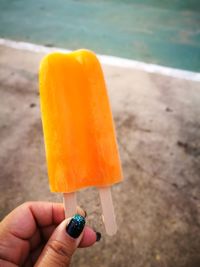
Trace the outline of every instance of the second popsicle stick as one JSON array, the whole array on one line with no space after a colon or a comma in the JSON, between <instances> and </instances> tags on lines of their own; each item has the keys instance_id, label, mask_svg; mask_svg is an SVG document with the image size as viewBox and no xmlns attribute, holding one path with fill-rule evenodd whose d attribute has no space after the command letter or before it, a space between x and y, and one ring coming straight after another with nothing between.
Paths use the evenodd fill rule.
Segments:
<instances>
[{"instance_id":1,"label":"second popsicle stick","mask_svg":"<svg viewBox=\"0 0 200 267\"><path fill-rule=\"evenodd\" d=\"M103 214L103 218L107 234L111 236L115 234L117 230L117 226L115 218L114 208L113 205L111 192L110 187L100 187L99 190L100 197L102 209Z\"/></svg>"},{"instance_id":2,"label":"second popsicle stick","mask_svg":"<svg viewBox=\"0 0 200 267\"><path fill-rule=\"evenodd\" d=\"M76 193L74 192L70 193L63 193L63 199L65 215L65 218L68 218L74 216L75 212L76 214L77 204Z\"/></svg>"}]
</instances>

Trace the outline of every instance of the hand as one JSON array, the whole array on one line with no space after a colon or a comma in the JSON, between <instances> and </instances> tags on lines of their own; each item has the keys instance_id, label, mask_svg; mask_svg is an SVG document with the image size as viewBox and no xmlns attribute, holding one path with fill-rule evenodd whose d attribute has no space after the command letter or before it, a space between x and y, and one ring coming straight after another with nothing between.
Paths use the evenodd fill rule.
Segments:
<instances>
[{"instance_id":1,"label":"hand","mask_svg":"<svg viewBox=\"0 0 200 267\"><path fill-rule=\"evenodd\" d=\"M18 207L7 216L4 219L0 224L0 266L8 267L25 266L56 267L69 266L71 258L77 247L85 247L93 245L97 241L99 240L100 235L88 227L84 227L84 211L79 208L77 212L82 216L76 216L76 218L69 220L64 220L64 209L62 204L45 202L28 202Z\"/></svg>"}]
</instances>

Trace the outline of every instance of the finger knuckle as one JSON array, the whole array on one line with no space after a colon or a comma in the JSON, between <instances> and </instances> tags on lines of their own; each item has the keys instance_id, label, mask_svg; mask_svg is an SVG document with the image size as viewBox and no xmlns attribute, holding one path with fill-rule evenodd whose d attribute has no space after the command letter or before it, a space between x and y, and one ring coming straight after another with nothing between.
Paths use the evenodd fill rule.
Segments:
<instances>
[{"instance_id":1,"label":"finger knuckle","mask_svg":"<svg viewBox=\"0 0 200 267\"><path fill-rule=\"evenodd\" d=\"M19 207L27 208L31 206L33 202L29 201L25 201L27 202L22 203Z\"/></svg>"},{"instance_id":2,"label":"finger knuckle","mask_svg":"<svg viewBox=\"0 0 200 267\"><path fill-rule=\"evenodd\" d=\"M48 252L55 255L55 256L59 258L59 260L66 264L70 262L71 256L71 252L68 246L64 243L60 241L56 240L52 240L48 242L47 250Z\"/></svg>"}]
</instances>

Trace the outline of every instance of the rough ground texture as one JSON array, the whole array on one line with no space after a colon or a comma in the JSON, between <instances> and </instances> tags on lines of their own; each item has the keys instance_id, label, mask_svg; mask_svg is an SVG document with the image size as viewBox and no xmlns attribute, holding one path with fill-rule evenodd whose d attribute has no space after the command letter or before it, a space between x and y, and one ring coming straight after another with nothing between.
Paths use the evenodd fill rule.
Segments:
<instances>
[{"instance_id":1,"label":"rough ground texture","mask_svg":"<svg viewBox=\"0 0 200 267\"><path fill-rule=\"evenodd\" d=\"M133 70L104 66L105 74L115 121L124 174L124 182L112 188L119 230L116 236L111 238L106 235L101 220L101 210L97 190L91 188L81 191L78 196L80 205L88 211L88 223L103 234L102 240L91 248L78 250L74 257L72 266L90 267L94 266L125 267L133 266L138 267L200 267L200 124L199 120L200 112L200 84L196 83L153 74L149 74ZM19 204L28 200L38 200L61 201L61 197L49 192L45 161L44 149L39 104L37 73L39 61L43 55L15 50L1 46L0 51L0 184L0 212L1 218Z\"/></svg>"}]
</instances>

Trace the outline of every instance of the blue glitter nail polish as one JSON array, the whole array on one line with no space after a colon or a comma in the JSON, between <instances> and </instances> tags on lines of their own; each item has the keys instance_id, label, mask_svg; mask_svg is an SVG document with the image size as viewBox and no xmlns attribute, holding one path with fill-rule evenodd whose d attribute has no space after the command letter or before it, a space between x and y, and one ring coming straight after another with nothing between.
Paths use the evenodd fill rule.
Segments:
<instances>
[{"instance_id":1,"label":"blue glitter nail polish","mask_svg":"<svg viewBox=\"0 0 200 267\"><path fill-rule=\"evenodd\" d=\"M66 229L67 233L72 237L74 238L78 238L81 233L82 232L85 225L85 218L82 216L78 214L75 214L74 216L69 223Z\"/></svg>"}]
</instances>

